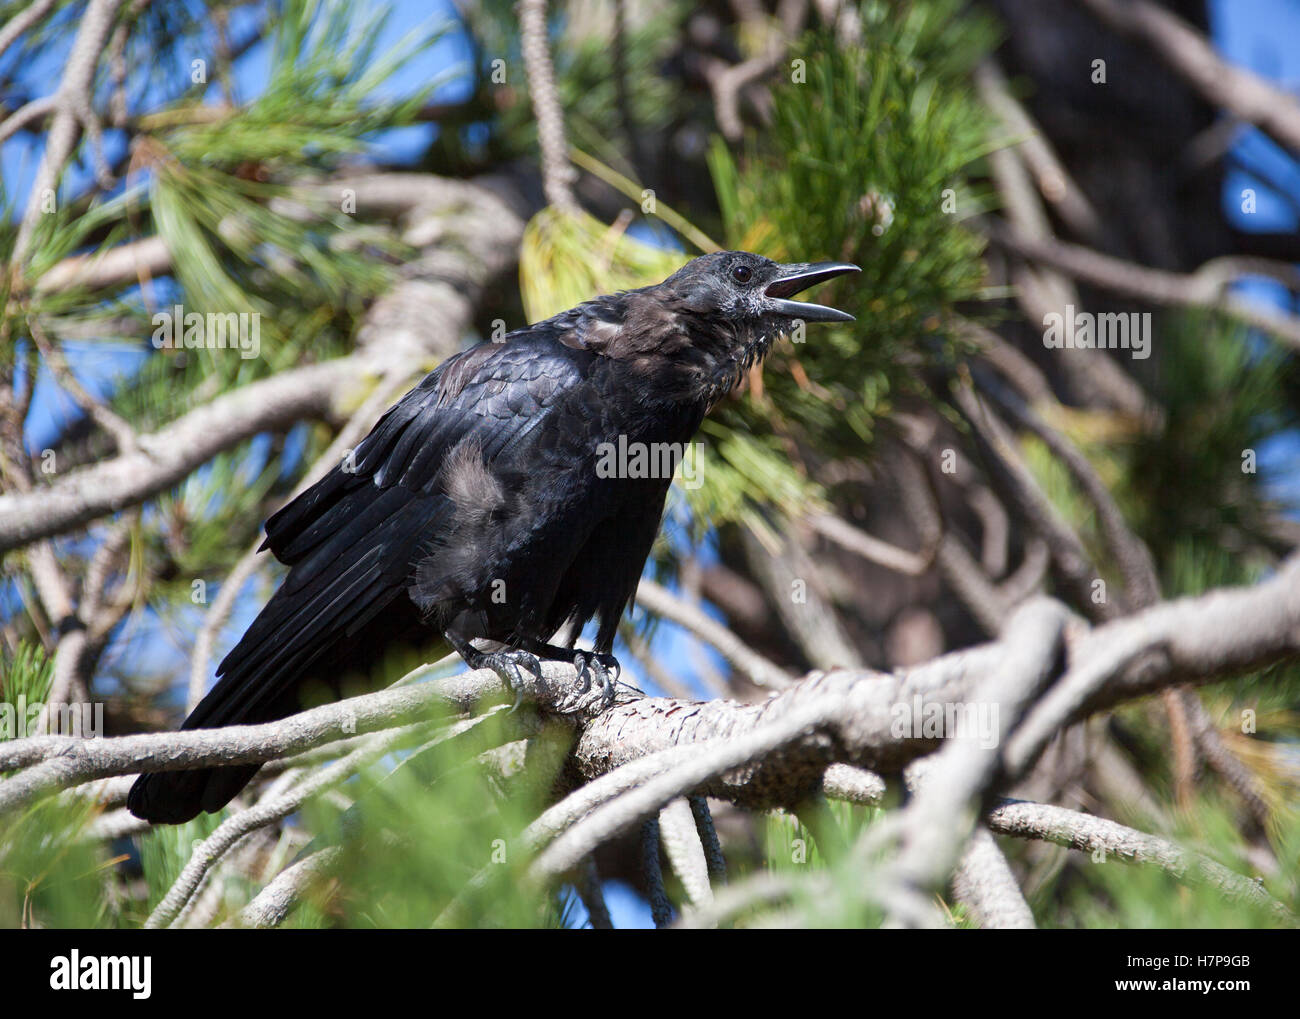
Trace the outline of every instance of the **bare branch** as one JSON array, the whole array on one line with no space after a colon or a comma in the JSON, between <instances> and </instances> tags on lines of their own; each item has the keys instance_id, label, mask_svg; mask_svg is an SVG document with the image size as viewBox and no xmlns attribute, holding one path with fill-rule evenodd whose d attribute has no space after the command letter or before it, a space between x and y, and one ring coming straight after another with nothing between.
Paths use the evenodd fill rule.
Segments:
<instances>
[{"instance_id":1,"label":"bare branch","mask_svg":"<svg viewBox=\"0 0 1300 1019\"><path fill-rule=\"evenodd\" d=\"M983 929L1034 929L1036 925L1031 911L1000 848L986 828L979 826L971 836L953 878L953 890L957 900L967 907L973 920Z\"/></svg>"},{"instance_id":2,"label":"bare branch","mask_svg":"<svg viewBox=\"0 0 1300 1019\"><path fill-rule=\"evenodd\" d=\"M1300 154L1300 100L1251 72L1225 61L1204 37L1171 11L1147 0L1078 0L1087 8L1113 28L1140 39L1153 49L1166 64L1201 92L1209 102L1241 119L1257 126L1295 153Z\"/></svg>"},{"instance_id":3,"label":"bare branch","mask_svg":"<svg viewBox=\"0 0 1300 1019\"><path fill-rule=\"evenodd\" d=\"M1264 259L1242 256L1228 256L1211 260L1187 275L1149 268L1083 247L1051 238L1033 238L1012 230L991 216L976 223L976 227L995 244L1011 252L1095 286L1148 303L1220 311L1254 327L1266 331L1290 347L1300 349L1300 318L1271 310L1265 306L1236 296L1229 291L1232 284L1248 275L1261 275L1280 281L1294 291L1300 289L1300 275L1292 266Z\"/></svg>"},{"instance_id":4,"label":"bare branch","mask_svg":"<svg viewBox=\"0 0 1300 1019\"><path fill-rule=\"evenodd\" d=\"M0 495L0 551L7 551L30 542L69 531L115 511L142 502L177 483L217 453L262 431L284 431L299 420L320 417L330 411L336 398L366 372L368 360L356 355L282 372L222 395L154 432L139 436L138 450L67 473L49 485L29 492Z\"/></svg>"},{"instance_id":5,"label":"bare branch","mask_svg":"<svg viewBox=\"0 0 1300 1019\"><path fill-rule=\"evenodd\" d=\"M568 161L563 112L556 86L549 48L545 0L520 0L518 7L522 53L529 81L529 93L537 122L545 194L550 204L568 212L575 212L578 207L573 195L573 185L577 175Z\"/></svg>"},{"instance_id":6,"label":"bare branch","mask_svg":"<svg viewBox=\"0 0 1300 1019\"><path fill-rule=\"evenodd\" d=\"M337 867L344 851L337 847L326 847L300 859L280 873L256 895L240 913L234 926L263 929L280 926L300 900L306 889L314 882Z\"/></svg>"},{"instance_id":7,"label":"bare branch","mask_svg":"<svg viewBox=\"0 0 1300 1019\"><path fill-rule=\"evenodd\" d=\"M1039 839L1091 854L1113 855L1119 860L1160 866L1182 880L1213 886L1231 900L1251 902L1268 908L1276 918L1290 926L1297 925L1297 918L1284 906L1272 898L1260 884L1233 872L1209 858L1185 849L1168 840L1131 829L1112 821L1057 806L1019 801L1005 801L988 814L986 822L995 832L1020 838Z\"/></svg>"},{"instance_id":8,"label":"bare branch","mask_svg":"<svg viewBox=\"0 0 1300 1019\"><path fill-rule=\"evenodd\" d=\"M701 907L712 901L708 861L691 806L686 798L677 798L660 810L658 817L661 844L672 868L682 885L691 907Z\"/></svg>"},{"instance_id":9,"label":"bare branch","mask_svg":"<svg viewBox=\"0 0 1300 1019\"><path fill-rule=\"evenodd\" d=\"M529 868L532 878L542 883L553 880L574 868L582 858L603 842L658 811L672 799L691 792L709 779L758 759L787 744L817 730L836 713L838 706L832 698L824 697L799 706L771 723L735 739L719 740L699 748L686 761L597 809L554 841Z\"/></svg>"},{"instance_id":10,"label":"bare branch","mask_svg":"<svg viewBox=\"0 0 1300 1019\"><path fill-rule=\"evenodd\" d=\"M933 547L920 553L913 553L874 537L833 514L817 514L809 519L810 526L821 536L869 561L908 576L918 576L926 572L932 565L937 552Z\"/></svg>"},{"instance_id":11,"label":"bare branch","mask_svg":"<svg viewBox=\"0 0 1300 1019\"><path fill-rule=\"evenodd\" d=\"M639 605L649 611L681 626L714 648L735 668L758 686L773 689L786 689L793 683L794 677L754 651L727 628L710 618L701 610L678 598L653 580L644 577L639 584L636 599Z\"/></svg>"},{"instance_id":12,"label":"bare branch","mask_svg":"<svg viewBox=\"0 0 1300 1019\"><path fill-rule=\"evenodd\" d=\"M83 119L82 112L89 104L97 66L122 0L91 0L80 22L55 100L55 117L47 135L46 146L14 244L11 261L18 271L22 271L42 209L45 194L55 189L64 166L73 151Z\"/></svg>"},{"instance_id":13,"label":"bare branch","mask_svg":"<svg viewBox=\"0 0 1300 1019\"><path fill-rule=\"evenodd\" d=\"M20 13L14 16L0 31L0 54L4 53L15 41L50 12L54 7L56 0L36 0Z\"/></svg>"},{"instance_id":14,"label":"bare branch","mask_svg":"<svg viewBox=\"0 0 1300 1019\"><path fill-rule=\"evenodd\" d=\"M1033 172L1038 191L1051 205L1063 221L1080 237L1095 243L1101 239L1103 227L1098 213L1059 158L1050 143L1022 105L1012 95L1002 71L994 61L985 59L975 71L975 82L983 100L997 115L1011 134L1015 143L1025 162Z\"/></svg>"}]
</instances>

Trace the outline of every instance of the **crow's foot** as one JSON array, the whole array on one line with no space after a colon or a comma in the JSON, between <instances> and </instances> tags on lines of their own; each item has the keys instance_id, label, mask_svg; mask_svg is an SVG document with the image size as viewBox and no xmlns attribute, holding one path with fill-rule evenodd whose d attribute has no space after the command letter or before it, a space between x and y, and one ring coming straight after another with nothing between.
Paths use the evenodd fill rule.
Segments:
<instances>
[{"instance_id":1,"label":"crow's foot","mask_svg":"<svg viewBox=\"0 0 1300 1019\"><path fill-rule=\"evenodd\" d=\"M543 680L541 662L537 656L528 651L520 649L507 649L491 652L484 652L474 647L470 642L448 634L447 638L471 670L480 669L489 669L496 673L514 695L514 702L510 712L516 711L522 702L524 692L530 688L535 691ZM530 680L525 673L531 673L535 680Z\"/></svg>"},{"instance_id":2,"label":"crow's foot","mask_svg":"<svg viewBox=\"0 0 1300 1019\"><path fill-rule=\"evenodd\" d=\"M527 648L547 660L568 662L574 666L578 675L577 688L561 692L554 706L555 710L564 713L598 714L613 703L616 697L618 680L621 673L621 665L612 654L556 646L539 641L527 644Z\"/></svg>"},{"instance_id":3,"label":"crow's foot","mask_svg":"<svg viewBox=\"0 0 1300 1019\"><path fill-rule=\"evenodd\" d=\"M613 703L622 667L614 655L573 649L571 660L578 672L580 687L577 697L578 706L574 710L588 710L592 708L598 711L608 707Z\"/></svg>"},{"instance_id":4,"label":"crow's foot","mask_svg":"<svg viewBox=\"0 0 1300 1019\"><path fill-rule=\"evenodd\" d=\"M464 639L450 633L445 636L471 669L492 669L515 695L514 711L519 707L526 689L548 700L551 710L564 714L597 714L615 701L622 666L612 654L558 647L540 642L521 648L513 648L492 652L481 651ZM542 660L560 661L572 664L577 672L578 684L544 694L540 692L548 683L542 671Z\"/></svg>"}]
</instances>

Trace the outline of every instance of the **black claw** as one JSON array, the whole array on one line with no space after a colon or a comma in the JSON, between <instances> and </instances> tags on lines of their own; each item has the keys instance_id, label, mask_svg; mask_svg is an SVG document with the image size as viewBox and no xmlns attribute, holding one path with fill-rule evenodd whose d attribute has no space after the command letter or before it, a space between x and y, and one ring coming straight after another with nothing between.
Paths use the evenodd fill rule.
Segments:
<instances>
[{"instance_id":1,"label":"black claw","mask_svg":"<svg viewBox=\"0 0 1300 1019\"><path fill-rule=\"evenodd\" d=\"M611 684L617 684L621 676L621 665L616 657L612 654L604 654L597 657L606 670L611 679Z\"/></svg>"},{"instance_id":2,"label":"black claw","mask_svg":"<svg viewBox=\"0 0 1300 1019\"><path fill-rule=\"evenodd\" d=\"M542 677L541 663L536 655L522 649L509 649L493 652L484 652L474 648L471 643L448 635L449 639L471 670L486 668L492 670L514 694L514 702L510 713L517 711L522 702L524 692L528 685L524 674L525 670L533 675L540 684Z\"/></svg>"},{"instance_id":3,"label":"black claw","mask_svg":"<svg viewBox=\"0 0 1300 1019\"><path fill-rule=\"evenodd\" d=\"M621 665L613 654L574 650L573 655L573 662L578 671L583 693L590 692L593 678L598 686L612 694L621 672Z\"/></svg>"},{"instance_id":4,"label":"black claw","mask_svg":"<svg viewBox=\"0 0 1300 1019\"><path fill-rule=\"evenodd\" d=\"M511 708L511 713L517 711L522 702L524 691L528 685L523 670L530 672L540 682L542 675L541 663L537 657L529 652L517 649L510 649L502 651L483 654L478 665L471 663L471 667L490 668L496 673L514 694L514 702Z\"/></svg>"},{"instance_id":5,"label":"black claw","mask_svg":"<svg viewBox=\"0 0 1300 1019\"><path fill-rule=\"evenodd\" d=\"M570 661L577 671L579 683L576 703L584 704L595 687L600 690L603 704L607 705L614 700L616 686L621 675L621 665L613 654L558 647L535 642L529 646L533 649L511 648L493 652L480 651L467 640L447 632L446 637L471 669L487 668L495 672L516 695L512 712L518 709L527 683L524 677L525 670L533 674L539 684L543 678L541 653L547 660Z\"/></svg>"}]
</instances>

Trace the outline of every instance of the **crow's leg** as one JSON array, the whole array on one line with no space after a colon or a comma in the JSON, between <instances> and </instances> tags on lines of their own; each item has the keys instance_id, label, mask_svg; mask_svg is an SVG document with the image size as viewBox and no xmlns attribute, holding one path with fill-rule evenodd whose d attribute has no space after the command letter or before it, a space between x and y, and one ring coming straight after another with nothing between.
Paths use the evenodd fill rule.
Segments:
<instances>
[{"instance_id":1,"label":"crow's leg","mask_svg":"<svg viewBox=\"0 0 1300 1019\"><path fill-rule=\"evenodd\" d=\"M540 683L542 676L541 664L537 656L524 649L510 648L492 652L479 651L470 641L448 630L444 636L471 669L492 669L514 694L515 698L511 711L516 711L521 704L523 693L529 684L524 672L532 673Z\"/></svg>"},{"instance_id":2,"label":"crow's leg","mask_svg":"<svg viewBox=\"0 0 1300 1019\"><path fill-rule=\"evenodd\" d=\"M551 660L570 662L577 669L582 686L581 693L585 695L594 690L607 707L613 701L617 684L621 673L621 665L613 654L556 646L537 640L530 640L523 645L537 656Z\"/></svg>"}]
</instances>

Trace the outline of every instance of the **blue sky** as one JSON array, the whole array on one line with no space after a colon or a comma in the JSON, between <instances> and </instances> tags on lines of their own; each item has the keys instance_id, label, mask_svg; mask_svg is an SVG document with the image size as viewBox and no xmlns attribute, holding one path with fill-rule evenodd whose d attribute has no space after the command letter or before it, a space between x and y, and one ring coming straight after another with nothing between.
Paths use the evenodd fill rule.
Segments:
<instances>
[{"instance_id":1,"label":"blue sky","mask_svg":"<svg viewBox=\"0 0 1300 1019\"><path fill-rule=\"evenodd\" d=\"M1296 90L1300 76L1300 0L1211 0L1211 21L1216 42L1231 60ZM1255 129L1246 129L1237 142L1235 151L1244 165L1260 170L1260 180L1243 170L1230 173L1224 187L1224 208L1242 230L1300 230L1295 205L1300 202L1300 165ZM385 87L390 95L405 95L433 80L441 81L435 98L451 103L465 94L470 47L463 33L453 24L432 48L398 72ZM89 343L69 349L75 372L87 389L104 396L147 357L148 347ZM173 668L184 683L186 634L145 619L115 644L108 657L146 658L161 674ZM16 211L23 208L44 140L21 132L0 149L0 164L7 200ZM27 427L30 448L42 449L67 421L81 414L72 401L42 374ZM1261 453L1261 469L1278 494L1300 502L1300 436L1289 434L1276 436ZM377 53L401 41L410 31L453 18L453 8L446 1L394 0L392 14L380 32ZM414 159L428 145L436 126L422 125L387 133L373 140L371 151L381 161L398 162ZM694 666L697 652L675 627L665 624L658 630L655 651L671 670L689 680L705 695ZM237 64L234 84L241 100L256 95L267 81L271 48L263 41L250 49ZM56 86L66 52L58 52L22 68L17 77L37 97ZM625 886L610 886L609 903L618 927L651 926L646 906ZM225 631L219 653L230 646L254 615L261 600L252 586ZM90 168L83 162L66 174L64 194L77 193L90 181ZM1249 216L1240 212L1240 193L1245 186L1257 189L1259 211ZM231 38L243 37L251 21L248 11L236 11L232 19ZM109 160L119 156L125 143L118 132L108 131L104 142ZM1262 282L1244 284L1247 290L1277 300L1277 288ZM181 55L174 74L161 77L185 84L187 55ZM1264 181L1276 181L1290 196L1290 201L1274 193ZM149 99L164 99L165 85L154 85ZM0 67L7 67L17 54L12 50L0 58Z\"/></svg>"}]
</instances>

